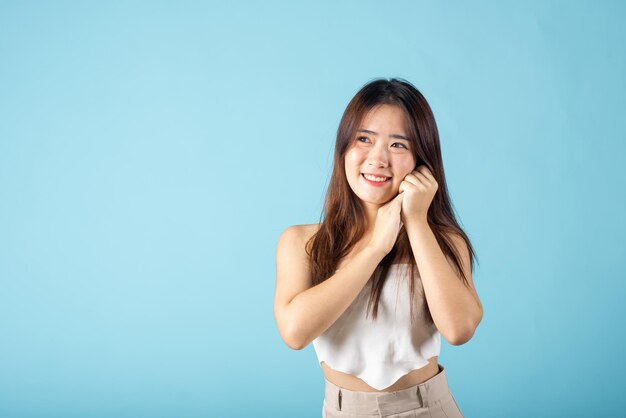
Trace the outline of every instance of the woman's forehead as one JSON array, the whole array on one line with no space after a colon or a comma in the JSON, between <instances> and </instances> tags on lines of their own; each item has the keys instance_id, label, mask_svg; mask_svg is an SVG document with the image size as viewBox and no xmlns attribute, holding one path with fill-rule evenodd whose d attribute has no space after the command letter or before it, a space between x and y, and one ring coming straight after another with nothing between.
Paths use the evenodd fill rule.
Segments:
<instances>
[{"instance_id":1,"label":"woman's forehead","mask_svg":"<svg viewBox=\"0 0 626 418\"><path fill-rule=\"evenodd\" d=\"M376 132L376 129L385 130L405 130L407 121L403 110L399 106L384 104L375 107L366 112L361 119L356 130L366 130ZM396 134L402 135L406 132L392 132Z\"/></svg>"}]
</instances>

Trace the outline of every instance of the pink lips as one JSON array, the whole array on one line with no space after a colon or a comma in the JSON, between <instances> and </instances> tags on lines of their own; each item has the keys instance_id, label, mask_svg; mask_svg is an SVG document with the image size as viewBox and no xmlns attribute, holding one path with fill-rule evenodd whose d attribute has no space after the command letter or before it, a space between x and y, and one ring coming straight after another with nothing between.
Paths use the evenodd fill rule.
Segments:
<instances>
[{"instance_id":1,"label":"pink lips","mask_svg":"<svg viewBox=\"0 0 626 418\"><path fill-rule=\"evenodd\" d=\"M376 182L368 180L362 173L361 176L368 184L369 184L375 187L381 187L390 183L391 179L392 178L390 178L383 182Z\"/></svg>"}]
</instances>

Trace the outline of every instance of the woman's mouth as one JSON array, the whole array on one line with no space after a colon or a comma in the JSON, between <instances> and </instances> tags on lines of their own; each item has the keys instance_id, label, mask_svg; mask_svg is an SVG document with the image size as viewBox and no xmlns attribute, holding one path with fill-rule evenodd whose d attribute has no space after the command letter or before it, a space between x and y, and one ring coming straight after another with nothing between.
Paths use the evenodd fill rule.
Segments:
<instances>
[{"instance_id":1,"label":"woman's mouth","mask_svg":"<svg viewBox=\"0 0 626 418\"><path fill-rule=\"evenodd\" d=\"M391 177L380 177L376 176L368 175L362 173L361 176L367 183L371 185L376 187L380 187L390 183L391 179Z\"/></svg>"}]
</instances>

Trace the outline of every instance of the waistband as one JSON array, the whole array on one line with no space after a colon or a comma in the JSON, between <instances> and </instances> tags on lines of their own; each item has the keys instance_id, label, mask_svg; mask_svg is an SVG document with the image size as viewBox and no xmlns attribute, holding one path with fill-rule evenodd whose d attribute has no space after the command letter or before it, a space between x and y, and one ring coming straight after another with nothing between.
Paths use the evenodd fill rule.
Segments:
<instances>
[{"instance_id":1,"label":"waistband","mask_svg":"<svg viewBox=\"0 0 626 418\"><path fill-rule=\"evenodd\" d=\"M438 374L423 382L411 387L391 392L376 392L352 391L339 387L325 379L325 402L328 407L348 413L365 414L397 414L417 408L430 406L436 401L440 400L450 392L444 366L438 364L439 370Z\"/></svg>"}]
</instances>

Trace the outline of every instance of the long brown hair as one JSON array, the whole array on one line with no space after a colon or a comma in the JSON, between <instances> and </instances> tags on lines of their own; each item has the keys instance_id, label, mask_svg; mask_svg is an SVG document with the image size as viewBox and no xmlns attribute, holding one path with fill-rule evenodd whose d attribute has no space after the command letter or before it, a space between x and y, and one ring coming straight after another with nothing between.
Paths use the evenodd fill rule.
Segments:
<instances>
[{"instance_id":1,"label":"long brown hair","mask_svg":"<svg viewBox=\"0 0 626 418\"><path fill-rule=\"evenodd\" d=\"M444 254L453 261L453 267L460 276L465 285L470 286L461 266L461 259L446 234L455 233L463 238L470 250L471 272L474 268L475 253L469 239L455 219L445 180L438 132L433 113L425 98L413 85L404 79L376 79L364 85L350 101L341 119L337 132L334 155L334 165L320 220L320 228L307 242L307 250L310 260L313 287L335 274L339 262L363 236L366 231L365 211L360 200L350 188L345 172L345 152L357 137L356 132L365 115L376 106L384 104L395 105L401 108L405 114L406 131L416 163L415 169L421 165L426 165L434 176L438 184L438 189L428 210L427 220ZM402 227L392 250L383 258L372 276L372 290L368 306L368 312L372 307L373 319L377 318L379 301L390 265L409 261L409 285L412 322L415 318L413 301L417 290L419 298L424 298L422 313L430 324L434 326L425 298L421 280L416 274L416 262L406 230ZM416 290L415 281L419 284Z\"/></svg>"}]
</instances>

